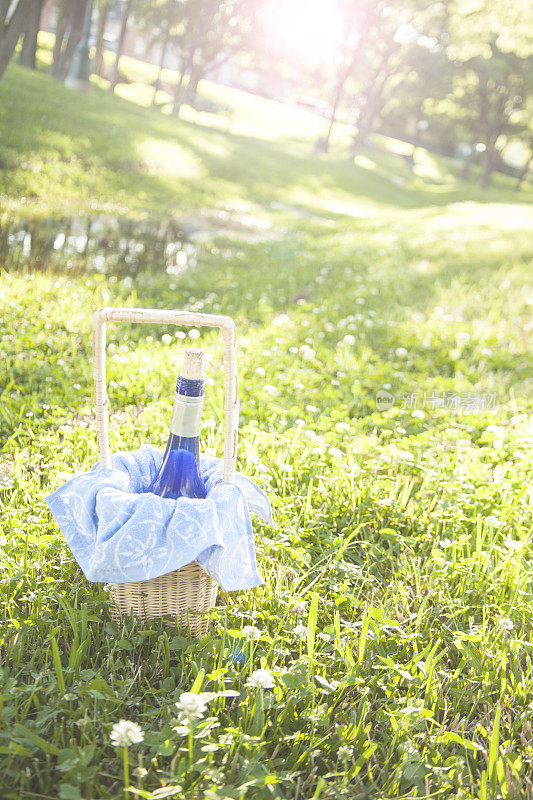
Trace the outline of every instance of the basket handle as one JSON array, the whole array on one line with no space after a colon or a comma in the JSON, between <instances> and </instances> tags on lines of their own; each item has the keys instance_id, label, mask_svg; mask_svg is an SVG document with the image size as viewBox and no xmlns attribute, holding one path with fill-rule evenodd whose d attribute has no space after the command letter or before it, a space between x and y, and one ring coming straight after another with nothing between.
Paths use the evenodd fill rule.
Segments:
<instances>
[{"instance_id":1,"label":"basket handle","mask_svg":"<svg viewBox=\"0 0 533 800\"><path fill-rule=\"evenodd\" d=\"M230 316L181 311L157 309L117 308L108 307L97 310L93 316L94 395L96 415L97 440L100 462L104 468L111 468L108 428L108 404L106 374L106 325L108 321L218 327L223 337L224 366L225 372L225 432L223 481L232 482L236 468L239 415L238 384L236 353L236 338L235 325Z\"/></svg>"}]
</instances>

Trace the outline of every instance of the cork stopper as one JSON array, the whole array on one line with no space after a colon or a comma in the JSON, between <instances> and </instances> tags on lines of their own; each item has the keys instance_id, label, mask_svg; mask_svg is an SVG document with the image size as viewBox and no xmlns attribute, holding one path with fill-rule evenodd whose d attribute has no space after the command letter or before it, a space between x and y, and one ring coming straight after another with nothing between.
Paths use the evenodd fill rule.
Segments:
<instances>
[{"instance_id":1,"label":"cork stopper","mask_svg":"<svg viewBox=\"0 0 533 800\"><path fill-rule=\"evenodd\" d=\"M181 371L180 373L182 377L191 380L202 380L204 377L203 362L204 353L202 349L198 348L187 348L185 351Z\"/></svg>"}]
</instances>

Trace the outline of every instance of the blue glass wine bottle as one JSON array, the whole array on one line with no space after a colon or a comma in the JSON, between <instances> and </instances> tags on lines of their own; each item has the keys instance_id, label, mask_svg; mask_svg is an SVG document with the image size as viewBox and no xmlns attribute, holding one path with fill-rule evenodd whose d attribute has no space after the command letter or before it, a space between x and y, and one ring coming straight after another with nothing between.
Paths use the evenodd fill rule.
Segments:
<instances>
[{"instance_id":1,"label":"blue glass wine bottle","mask_svg":"<svg viewBox=\"0 0 533 800\"><path fill-rule=\"evenodd\" d=\"M199 472L199 438L201 418L204 402L203 350L189 347L185 352L182 368L177 380L170 431L161 466L147 490L163 497L175 499L181 497L206 498L206 489Z\"/></svg>"}]
</instances>

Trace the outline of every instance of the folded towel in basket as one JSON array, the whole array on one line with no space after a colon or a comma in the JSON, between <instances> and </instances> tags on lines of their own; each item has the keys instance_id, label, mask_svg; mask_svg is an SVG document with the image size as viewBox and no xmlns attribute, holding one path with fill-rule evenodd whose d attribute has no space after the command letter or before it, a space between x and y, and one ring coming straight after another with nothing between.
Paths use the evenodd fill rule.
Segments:
<instances>
[{"instance_id":1,"label":"folded towel in basket","mask_svg":"<svg viewBox=\"0 0 533 800\"><path fill-rule=\"evenodd\" d=\"M200 472L207 489L207 499L167 499L146 491L161 464L163 452L144 444L136 451L118 453L112 456L112 468L104 468L98 463L87 473L78 473L47 497L46 501L74 556L89 581L115 583L135 582L154 578L179 568L196 559L225 591L253 588L263 583L257 566L250 510L267 522L273 524L270 502L262 490L242 474L236 473L233 483L222 482L222 459L201 455Z\"/></svg>"}]
</instances>

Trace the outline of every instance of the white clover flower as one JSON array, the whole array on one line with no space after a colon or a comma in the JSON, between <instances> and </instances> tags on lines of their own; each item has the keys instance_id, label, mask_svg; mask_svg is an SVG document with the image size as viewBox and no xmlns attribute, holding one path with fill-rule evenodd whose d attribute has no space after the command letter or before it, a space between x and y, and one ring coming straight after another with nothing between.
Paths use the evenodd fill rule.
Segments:
<instances>
[{"instance_id":1,"label":"white clover flower","mask_svg":"<svg viewBox=\"0 0 533 800\"><path fill-rule=\"evenodd\" d=\"M311 404L307 404L309 405L306 405L306 410L311 413L316 413L320 410L317 407Z\"/></svg>"},{"instance_id":2,"label":"white clover flower","mask_svg":"<svg viewBox=\"0 0 533 800\"><path fill-rule=\"evenodd\" d=\"M202 424L205 428L210 429L214 429L217 425L216 420L215 420L211 418L206 418L202 421Z\"/></svg>"},{"instance_id":3,"label":"white clover flower","mask_svg":"<svg viewBox=\"0 0 533 800\"><path fill-rule=\"evenodd\" d=\"M199 338L200 336L200 332L197 328L193 328L188 332L189 338L194 340Z\"/></svg>"},{"instance_id":4,"label":"white clover flower","mask_svg":"<svg viewBox=\"0 0 533 800\"><path fill-rule=\"evenodd\" d=\"M147 776L148 772L148 770L142 766L138 766L133 770L133 774L140 779L142 779Z\"/></svg>"},{"instance_id":5,"label":"white clover flower","mask_svg":"<svg viewBox=\"0 0 533 800\"><path fill-rule=\"evenodd\" d=\"M254 369L256 375L265 376L266 373L264 368L260 366Z\"/></svg>"},{"instance_id":6,"label":"white clover flower","mask_svg":"<svg viewBox=\"0 0 533 800\"><path fill-rule=\"evenodd\" d=\"M303 617L307 612L307 603L303 600L294 600L291 605L290 610L292 614L298 617Z\"/></svg>"},{"instance_id":7,"label":"white clover flower","mask_svg":"<svg viewBox=\"0 0 533 800\"><path fill-rule=\"evenodd\" d=\"M309 632L309 628L302 624L296 625L293 631L294 635L299 638L306 638Z\"/></svg>"},{"instance_id":8,"label":"white clover flower","mask_svg":"<svg viewBox=\"0 0 533 800\"><path fill-rule=\"evenodd\" d=\"M518 540L514 540L510 538L505 539L505 544L508 549L514 552L521 550L524 546L524 542Z\"/></svg>"},{"instance_id":9,"label":"white clover flower","mask_svg":"<svg viewBox=\"0 0 533 800\"><path fill-rule=\"evenodd\" d=\"M398 459L410 462L414 462L415 458L413 454L409 451L401 449L398 449L396 454L397 454Z\"/></svg>"},{"instance_id":10,"label":"white clover flower","mask_svg":"<svg viewBox=\"0 0 533 800\"><path fill-rule=\"evenodd\" d=\"M190 718L202 718L207 708L206 701L206 697L201 694L198 694L190 692L181 693L179 700L176 704L177 708Z\"/></svg>"},{"instance_id":11,"label":"white clover flower","mask_svg":"<svg viewBox=\"0 0 533 800\"><path fill-rule=\"evenodd\" d=\"M144 733L138 724L134 722L126 720L121 720L113 725L110 735L112 745L116 747L125 746L142 742L144 738Z\"/></svg>"},{"instance_id":12,"label":"white clover flower","mask_svg":"<svg viewBox=\"0 0 533 800\"><path fill-rule=\"evenodd\" d=\"M491 516L487 516L485 521L494 527L501 527L503 523L502 522L499 518L494 515L489 515Z\"/></svg>"},{"instance_id":13,"label":"white clover flower","mask_svg":"<svg viewBox=\"0 0 533 800\"><path fill-rule=\"evenodd\" d=\"M269 384L267 384L263 387L263 391L267 394L271 396L273 396L277 395L279 391L277 387L273 385Z\"/></svg>"},{"instance_id":14,"label":"white clover flower","mask_svg":"<svg viewBox=\"0 0 533 800\"><path fill-rule=\"evenodd\" d=\"M444 538L440 543L440 544L443 549L446 549L452 546L453 543L452 542L449 538Z\"/></svg>"},{"instance_id":15,"label":"white clover flower","mask_svg":"<svg viewBox=\"0 0 533 800\"><path fill-rule=\"evenodd\" d=\"M316 351L308 345L302 345L300 348L300 352L304 360L311 360L316 356Z\"/></svg>"},{"instance_id":16,"label":"white clover flower","mask_svg":"<svg viewBox=\"0 0 533 800\"><path fill-rule=\"evenodd\" d=\"M354 346L356 342L356 338L352 335L348 334L344 336L342 341L347 345L350 346Z\"/></svg>"},{"instance_id":17,"label":"white clover flower","mask_svg":"<svg viewBox=\"0 0 533 800\"><path fill-rule=\"evenodd\" d=\"M345 761L349 759L352 754L352 750L350 747L346 746L341 746L338 751L338 755L341 760Z\"/></svg>"},{"instance_id":18,"label":"white clover flower","mask_svg":"<svg viewBox=\"0 0 533 800\"><path fill-rule=\"evenodd\" d=\"M172 336L170 334L166 333L162 335L162 342L167 345L171 344L172 340Z\"/></svg>"},{"instance_id":19,"label":"white clover flower","mask_svg":"<svg viewBox=\"0 0 533 800\"><path fill-rule=\"evenodd\" d=\"M247 683L247 685L253 688L266 689L270 689L274 688L274 681L271 671L264 669L256 669L251 675Z\"/></svg>"},{"instance_id":20,"label":"white clover flower","mask_svg":"<svg viewBox=\"0 0 533 800\"><path fill-rule=\"evenodd\" d=\"M261 634L261 630L255 626L251 625L247 625L242 628L242 632L247 638L252 639L256 639L260 638Z\"/></svg>"},{"instance_id":21,"label":"white clover flower","mask_svg":"<svg viewBox=\"0 0 533 800\"><path fill-rule=\"evenodd\" d=\"M405 347L398 347L395 351L395 353L398 358L405 359L409 356L408 351Z\"/></svg>"},{"instance_id":22,"label":"white clover flower","mask_svg":"<svg viewBox=\"0 0 533 800\"><path fill-rule=\"evenodd\" d=\"M416 409L412 412L411 416L414 418L420 419L424 419L425 415L423 411L421 410L416 410Z\"/></svg>"},{"instance_id":23,"label":"white clover flower","mask_svg":"<svg viewBox=\"0 0 533 800\"><path fill-rule=\"evenodd\" d=\"M330 641L332 637L328 634L323 632L319 632L316 636L316 638L321 640L324 641Z\"/></svg>"},{"instance_id":24,"label":"white clover flower","mask_svg":"<svg viewBox=\"0 0 533 800\"><path fill-rule=\"evenodd\" d=\"M499 618L498 623L498 627L503 630L509 631L513 630L514 626L514 624L511 619L503 616Z\"/></svg>"}]
</instances>

